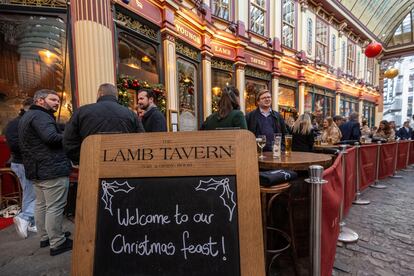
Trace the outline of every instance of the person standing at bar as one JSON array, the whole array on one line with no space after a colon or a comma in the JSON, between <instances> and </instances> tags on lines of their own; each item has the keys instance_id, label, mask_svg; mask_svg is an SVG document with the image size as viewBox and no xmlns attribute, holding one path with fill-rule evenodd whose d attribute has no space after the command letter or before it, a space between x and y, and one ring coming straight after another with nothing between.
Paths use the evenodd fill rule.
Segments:
<instances>
[{"instance_id":1,"label":"person standing at bar","mask_svg":"<svg viewBox=\"0 0 414 276\"><path fill-rule=\"evenodd\" d=\"M138 105L140 109L144 110L144 114L142 120L143 125L146 132L167 132L167 127L165 118L161 111L158 108L155 103L156 98L152 90L147 89L143 89L138 92Z\"/></svg>"},{"instance_id":2,"label":"person standing at bar","mask_svg":"<svg viewBox=\"0 0 414 276\"><path fill-rule=\"evenodd\" d=\"M135 113L117 102L118 92L116 87L111 84L107 83L99 86L96 103L83 106L77 109L67 124L63 139L63 143L65 151L68 156L75 165L79 163L81 144L86 137L93 134L102 133L131 133L144 132L142 125Z\"/></svg>"},{"instance_id":3,"label":"person standing at bar","mask_svg":"<svg viewBox=\"0 0 414 276\"><path fill-rule=\"evenodd\" d=\"M54 114L58 109L60 102L59 96L54 90L43 89L36 92L34 96L34 103L21 119L19 123L19 142L24 164L26 177L33 182L36 194L35 215L35 219L38 232L40 236L40 247L45 247L50 245L50 255L54 256L72 249L72 240L66 237L66 233L62 232L63 213L66 203L69 185L69 177L71 170L71 163L64 153L62 142L63 136L58 127L55 120Z\"/></svg>"},{"instance_id":4,"label":"person standing at bar","mask_svg":"<svg viewBox=\"0 0 414 276\"><path fill-rule=\"evenodd\" d=\"M322 142L330 144L335 144L340 141L341 137L341 132L333 120L332 117L326 117L323 122L323 128L322 137L321 135Z\"/></svg>"},{"instance_id":5,"label":"person standing at bar","mask_svg":"<svg viewBox=\"0 0 414 276\"><path fill-rule=\"evenodd\" d=\"M398 137L402 140L406 140L411 139L413 133L412 129L409 125L409 121L405 121L407 122L404 122L403 127L401 127L398 131L396 135Z\"/></svg>"},{"instance_id":6,"label":"person standing at bar","mask_svg":"<svg viewBox=\"0 0 414 276\"><path fill-rule=\"evenodd\" d=\"M314 143L314 129L312 124L310 114L306 113L299 116L299 117L295 122L293 126L292 135L292 151L312 152Z\"/></svg>"},{"instance_id":7,"label":"person standing at bar","mask_svg":"<svg viewBox=\"0 0 414 276\"><path fill-rule=\"evenodd\" d=\"M263 150L266 151L272 151L272 144L274 140L274 134L278 133L282 133L282 151L285 146L284 142L285 138L284 137L287 132L285 121L279 113L271 109L272 100L271 93L267 90L262 90L257 93L256 98L257 108L246 115L247 126L249 130L255 134L255 136L262 135L266 135L266 145Z\"/></svg>"},{"instance_id":8,"label":"person standing at bar","mask_svg":"<svg viewBox=\"0 0 414 276\"><path fill-rule=\"evenodd\" d=\"M359 140L361 136L360 125L358 121L358 112L354 112L350 114L349 119L347 122L340 125L339 128L341 130L342 136L341 141L350 140Z\"/></svg>"},{"instance_id":9,"label":"person standing at bar","mask_svg":"<svg viewBox=\"0 0 414 276\"><path fill-rule=\"evenodd\" d=\"M19 115L7 124L5 132L7 143L11 150L12 159L11 160L11 170L18 176L22 190L22 205L21 212L16 216L13 219L17 233L21 238L27 238L28 234L28 231L33 232L37 232L34 216L35 200L36 198L33 183L25 177L25 171L22 156L19 144L18 127L22 117L29 109L33 102L33 98L26 98L23 103L23 107L20 111Z\"/></svg>"}]
</instances>

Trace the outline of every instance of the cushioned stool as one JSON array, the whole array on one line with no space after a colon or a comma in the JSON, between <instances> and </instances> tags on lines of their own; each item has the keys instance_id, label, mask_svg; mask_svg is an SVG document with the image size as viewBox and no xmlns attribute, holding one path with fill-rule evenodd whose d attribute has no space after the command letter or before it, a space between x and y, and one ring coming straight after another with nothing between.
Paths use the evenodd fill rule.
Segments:
<instances>
[{"instance_id":1,"label":"cushioned stool","mask_svg":"<svg viewBox=\"0 0 414 276\"><path fill-rule=\"evenodd\" d=\"M297 174L295 172L286 170L275 170L271 171L259 172L260 181L261 201L262 209L263 231L266 261L266 268L267 274L269 273L273 263L280 255L290 249L291 256L293 260L295 274L297 274L296 261L296 250L294 236L293 221L290 203L291 202L290 197L289 190L292 185L288 182L297 178ZM284 193L288 195L288 202L287 211L289 219L289 225L290 235L272 225L270 219L272 216L272 207L275 201L280 195ZM268 236L284 243L282 246L276 247L268 244Z\"/></svg>"}]
</instances>

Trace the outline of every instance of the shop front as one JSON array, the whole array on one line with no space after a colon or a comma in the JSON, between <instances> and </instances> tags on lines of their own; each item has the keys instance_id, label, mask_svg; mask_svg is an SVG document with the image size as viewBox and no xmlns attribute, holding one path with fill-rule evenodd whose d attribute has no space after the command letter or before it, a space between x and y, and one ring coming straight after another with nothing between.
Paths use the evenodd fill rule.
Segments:
<instances>
[{"instance_id":1,"label":"shop front","mask_svg":"<svg viewBox=\"0 0 414 276\"><path fill-rule=\"evenodd\" d=\"M335 113L335 91L330 90L325 88L318 87L313 85L307 85L305 88L305 106L304 111L310 113L314 116L316 120L319 125L323 122L323 119L329 116L332 117Z\"/></svg>"},{"instance_id":2,"label":"shop front","mask_svg":"<svg viewBox=\"0 0 414 276\"><path fill-rule=\"evenodd\" d=\"M285 120L291 117L294 119L297 117L297 108L298 84L296 80L291 79L283 77L280 77L279 80L278 106L279 110Z\"/></svg>"},{"instance_id":3,"label":"shop front","mask_svg":"<svg viewBox=\"0 0 414 276\"><path fill-rule=\"evenodd\" d=\"M374 103L367 101L363 101L363 118L367 120L369 128L375 126L375 103Z\"/></svg>"},{"instance_id":4,"label":"shop front","mask_svg":"<svg viewBox=\"0 0 414 276\"><path fill-rule=\"evenodd\" d=\"M247 113L254 110L257 106L256 105L256 96L259 91L264 90L269 90L271 93L271 74L272 64L271 60L264 57L259 56L255 54L246 53L245 57L247 64L245 71L245 89L244 93L245 101L245 112Z\"/></svg>"},{"instance_id":5,"label":"shop front","mask_svg":"<svg viewBox=\"0 0 414 276\"><path fill-rule=\"evenodd\" d=\"M128 103L131 108L135 108L137 103L137 92L140 87L159 85L162 81L162 51L160 33L160 27L153 22L158 16L151 21L147 20L139 10L135 7L134 2L126 8L120 4L115 5L114 14L115 12L115 37L117 53L116 57L117 67L118 85L124 85L128 94L124 100ZM156 103L164 113L165 111L165 101L161 101Z\"/></svg>"},{"instance_id":6,"label":"shop front","mask_svg":"<svg viewBox=\"0 0 414 276\"><path fill-rule=\"evenodd\" d=\"M342 117L348 118L351 113L355 112L359 112L359 102L358 98L346 95L341 95L340 104L340 113Z\"/></svg>"}]
</instances>

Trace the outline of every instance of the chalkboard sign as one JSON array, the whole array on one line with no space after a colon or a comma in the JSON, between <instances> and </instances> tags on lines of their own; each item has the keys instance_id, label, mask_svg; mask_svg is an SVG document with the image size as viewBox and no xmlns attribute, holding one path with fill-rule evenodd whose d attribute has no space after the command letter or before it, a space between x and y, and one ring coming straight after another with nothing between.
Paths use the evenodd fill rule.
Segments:
<instances>
[{"instance_id":1,"label":"chalkboard sign","mask_svg":"<svg viewBox=\"0 0 414 276\"><path fill-rule=\"evenodd\" d=\"M214 275L219 276L240 275L237 210L236 206L237 196L235 180L235 176L216 176L211 177L140 178L136 179L102 179L99 192L98 225L105 225L104 231L97 231L94 275L129 275L131 271L136 275ZM200 268L195 271L194 267Z\"/></svg>"},{"instance_id":2,"label":"chalkboard sign","mask_svg":"<svg viewBox=\"0 0 414 276\"><path fill-rule=\"evenodd\" d=\"M137 275L152 276L169 275L264 276L265 272L257 156L254 135L244 130L202 132L96 135L88 137L82 144L76 214L74 247L72 258L72 275Z\"/></svg>"}]
</instances>

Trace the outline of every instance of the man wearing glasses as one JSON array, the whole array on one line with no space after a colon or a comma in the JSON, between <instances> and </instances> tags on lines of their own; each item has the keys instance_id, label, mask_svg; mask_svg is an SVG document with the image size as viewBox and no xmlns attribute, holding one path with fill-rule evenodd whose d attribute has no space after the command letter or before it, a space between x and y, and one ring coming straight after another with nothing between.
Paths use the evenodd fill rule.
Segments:
<instances>
[{"instance_id":1,"label":"man wearing glasses","mask_svg":"<svg viewBox=\"0 0 414 276\"><path fill-rule=\"evenodd\" d=\"M287 129L284 120L281 115L277 112L271 109L272 100L271 93L267 90L262 90L257 93L256 97L257 109L247 114L246 118L248 129L256 135L254 136L262 135L266 135L266 145L263 150L266 151L272 151L272 144L274 140L274 134L281 133L282 137L282 151L284 148L284 136L287 132Z\"/></svg>"}]
</instances>

